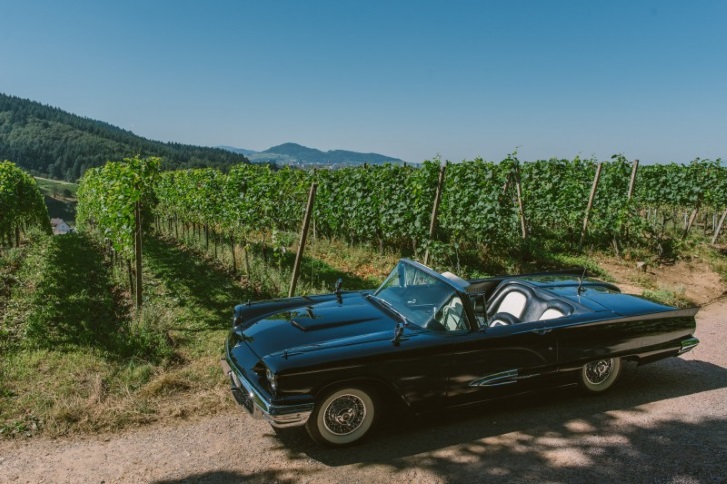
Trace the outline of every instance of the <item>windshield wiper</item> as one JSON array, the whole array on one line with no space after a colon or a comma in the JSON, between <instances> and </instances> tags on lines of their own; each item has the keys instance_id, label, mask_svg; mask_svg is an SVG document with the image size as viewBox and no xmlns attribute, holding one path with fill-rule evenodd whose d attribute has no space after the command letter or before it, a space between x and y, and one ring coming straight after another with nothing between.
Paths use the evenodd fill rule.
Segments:
<instances>
[{"instance_id":1,"label":"windshield wiper","mask_svg":"<svg viewBox=\"0 0 727 484\"><path fill-rule=\"evenodd\" d=\"M409 321L406 316L396 309L394 307L391 303L379 297L372 294L367 294L366 297L370 299L373 299L383 305L400 318L404 325L408 327Z\"/></svg>"}]
</instances>

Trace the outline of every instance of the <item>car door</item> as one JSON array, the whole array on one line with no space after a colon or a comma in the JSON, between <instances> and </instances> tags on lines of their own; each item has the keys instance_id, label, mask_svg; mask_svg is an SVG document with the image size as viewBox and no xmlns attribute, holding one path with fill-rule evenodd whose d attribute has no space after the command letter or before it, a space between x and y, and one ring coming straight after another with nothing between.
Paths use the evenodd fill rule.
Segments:
<instances>
[{"instance_id":1,"label":"car door","mask_svg":"<svg viewBox=\"0 0 727 484\"><path fill-rule=\"evenodd\" d=\"M447 406L454 406L477 402L513 393L517 393L537 387L541 377L553 374L557 371L557 350L556 341L550 328L545 321L536 321L502 326L489 327L467 333L451 346L452 351L449 366L447 370Z\"/></svg>"}]
</instances>

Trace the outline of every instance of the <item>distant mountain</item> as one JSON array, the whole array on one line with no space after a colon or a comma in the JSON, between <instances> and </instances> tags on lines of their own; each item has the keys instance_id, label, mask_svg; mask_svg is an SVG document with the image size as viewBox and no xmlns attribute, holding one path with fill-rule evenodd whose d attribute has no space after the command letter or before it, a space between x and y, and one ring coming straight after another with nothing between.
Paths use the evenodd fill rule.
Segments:
<instances>
[{"instance_id":1,"label":"distant mountain","mask_svg":"<svg viewBox=\"0 0 727 484\"><path fill-rule=\"evenodd\" d=\"M325 152L317 149L310 148L294 143L285 143L260 152L232 148L238 152L243 153L253 162L274 162L278 164L283 164L303 166L357 165L365 164L403 163L403 160L375 153L364 153L341 150L333 150ZM230 147L221 147L226 149Z\"/></svg>"},{"instance_id":2,"label":"distant mountain","mask_svg":"<svg viewBox=\"0 0 727 484\"><path fill-rule=\"evenodd\" d=\"M233 146L219 145L221 146L217 146L217 148L240 154L247 156L248 155L252 155L258 153L257 151L239 148L231 147Z\"/></svg>"},{"instance_id":3,"label":"distant mountain","mask_svg":"<svg viewBox=\"0 0 727 484\"><path fill-rule=\"evenodd\" d=\"M25 99L0 93L0 160L10 160L33 174L71 181L76 181L87 168L101 165L110 160L118 160L136 155L147 156L160 156L163 160L163 168L211 167L223 167L249 161L244 155L221 149L149 140L107 123L71 114L60 109Z\"/></svg>"}]
</instances>

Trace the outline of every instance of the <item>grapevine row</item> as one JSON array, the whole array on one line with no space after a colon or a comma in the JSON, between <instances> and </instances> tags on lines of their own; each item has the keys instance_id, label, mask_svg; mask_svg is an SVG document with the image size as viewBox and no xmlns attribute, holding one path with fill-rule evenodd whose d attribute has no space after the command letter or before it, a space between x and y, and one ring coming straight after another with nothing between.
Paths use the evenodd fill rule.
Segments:
<instances>
[{"instance_id":1,"label":"grapevine row","mask_svg":"<svg viewBox=\"0 0 727 484\"><path fill-rule=\"evenodd\" d=\"M76 220L79 228L100 235L113 249L114 260L126 261L129 275L131 290L135 292L137 309L142 306L142 220L149 220L151 211L156 202L155 187L161 159L154 157L142 159L137 157L125 159L121 162L108 162L104 167L88 169L80 181L77 193L78 200ZM141 216L146 211L147 217ZM132 260L135 266L132 270Z\"/></svg>"},{"instance_id":2,"label":"grapevine row","mask_svg":"<svg viewBox=\"0 0 727 484\"><path fill-rule=\"evenodd\" d=\"M299 228L308 189L313 182L319 183L313 218L314 231L320 235L417 252L430 247L508 249L517 245L526 231L534 238L576 244L582 229L584 212L598 164L594 159L553 160L522 163L512 155L498 164L480 159L447 165L436 232L431 239L428 230L441 162L426 161L420 167L389 165L312 171L252 165L238 165L225 172L214 169L195 169L158 173L159 160L132 159L88 171L80 183L78 224L96 227L125 258L132 258L135 203L140 202L163 223L197 227L240 241L252 233L273 234L277 231L291 231ZM633 196L627 197L632 164L620 155L604 163L588 228L588 244L607 245L617 238L623 243L639 243L650 236L646 218L654 207L665 211L723 210L727 205L727 169L718 161L696 159L688 165L656 165L640 166Z\"/></svg>"},{"instance_id":3,"label":"grapevine row","mask_svg":"<svg viewBox=\"0 0 727 484\"><path fill-rule=\"evenodd\" d=\"M319 184L314 214L316 232L326 236L343 238L355 243L370 243L382 246L416 249L430 243L427 233L440 163L428 161L419 167L389 165L316 171L304 171L287 168L275 171L267 167L241 165L225 173L210 169L169 172L161 174L157 190L159 201L156 213L163 218L204 225L219 233L243 235L251 231L294 230L299 226L308 188L313 181ZM576 242L582 226L584 211L598 163L594 160L553 160L522 163L512 156L500 163L479 160L447 165L436 239L457 246L510 247L520 236L517 205L512 180L514 171L520 175L525 218L533 236ZM604 163L588 232L589 242L609 241L616 236L622 236L626 225L644 228L643 214L645 209L658 207L663 210L724 209L727 204L727 171L720 161L696 160L688 165L656 165L640 167L633 198L629 201L627 195L632 165L621 156Z\"/></svg>"},{"instance_id":4,"label":"grapevine row","mask_svg":"<svg viewBox=\"0 0 727 484\"><path fill-rule=\"evenodd\" d=\"M9 161L1 161L0 166L0 246L5 245L12 246L14 241L16 246L19 245L20 231L26 226L37 226L50 234L51 228L48 213L43 197L34 178Z\"/></svg>"}]
</instances>

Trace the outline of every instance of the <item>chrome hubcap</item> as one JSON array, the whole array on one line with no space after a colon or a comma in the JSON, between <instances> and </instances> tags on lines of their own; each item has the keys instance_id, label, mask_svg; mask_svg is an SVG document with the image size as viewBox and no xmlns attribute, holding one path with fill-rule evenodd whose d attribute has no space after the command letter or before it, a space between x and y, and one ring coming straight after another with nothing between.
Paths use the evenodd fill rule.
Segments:
<instances>
[{"instance_id":1,"label":"chrome hubcap","mask_svg":"<svg viewBox=\"0 0 727 484\"><path fill-rule=\"evenodd\" d=\"M325 410L323 419L326 429L332 433L338 435L344 435L349 434L359 428L363 422L366 416L366 408L362 400L356 396L348 394L340 396L331 402Z\"/></svg>"},{"instance_id":2,"label":"chrome hubcap","mask_svg":"<svg viewBox=\"0 0 727 484\"><path fill-rule=\"evenodd\" d=\"M607 360L600 360L587 364L585 370L585 375L588 381L593 384L602 384L610 375L613 368L613 359L609 359Z\"/></svg>"}]
</instances>

